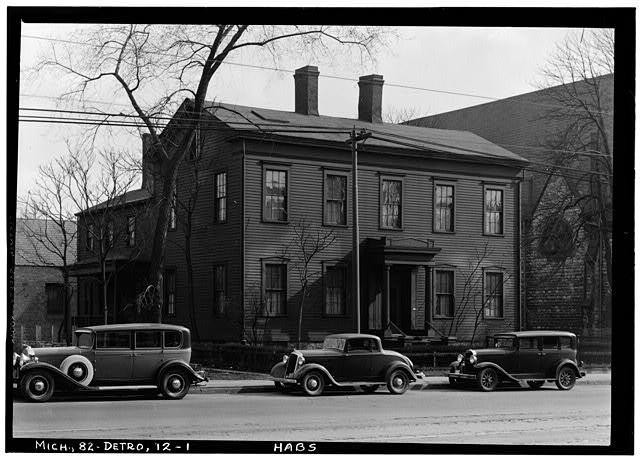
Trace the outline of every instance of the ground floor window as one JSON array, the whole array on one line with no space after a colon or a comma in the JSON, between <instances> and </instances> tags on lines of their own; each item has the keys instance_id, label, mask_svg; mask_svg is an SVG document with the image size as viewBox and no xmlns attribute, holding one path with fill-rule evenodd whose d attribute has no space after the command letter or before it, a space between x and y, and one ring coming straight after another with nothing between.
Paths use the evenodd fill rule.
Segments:
<instances>
[{"instance_id":1,"label":"ground floor window","mask_svg":"<svg viewBox=\"0 0 640 459\"><path fill-rule=\"evenodd\" d=\"M345 286L346 280L346 269L344 265L325 266L325 315L346 315L346 290Z\"/></svg>"},{"instance_id":2,"label":"ground floor window","mask_svg":"<svg viewBox=\"0 0 640 459\"><path fill-rule=\"evenodd\" d=\"M485 318L503 318L503 289L504 277L502 272L485 272L484 299L484 314Z\"/></svg>"},{"instance_id":3,"label":"ground floor window","mask_svg":"<svg viewBox=\"0 0 640 459\"><path fill-rule=\"evenodd\" d=\"M226 269L225 265L215 265L214 268L214 277L213 281L214 289L214 310L216 314L220 315L224 313L225 294L226 276Z\"/></svg>"},{"instance_id":4,"label":"ground floor window","mask_svg":"<svg viewBox=\"0 0 640 459\"><path fill-rule=\"evenodd\" d=\"M267 315L286 315L287 283L287 264L264 263L264 296Z\"/></svg>"},{"instance_id":5,"label":"ground floor window","mask_svg":"<svg viewBox=\"0 0 640 459\"><path fill-rule=\"evenodd\" d=\"M47 299L47 314L51 315L62 314L64 311L64 285L60 283L45 283L45 288Z\"/></svg>"},{"instance_id":6,"label":"ground floor window","mask_svg":"<svg viewBox=\"0 0 640 459\"><path fill-rule=\"evenodd\" d=\"M176 313L175 306L176 300L176 296L175 292L176 288L176 278L175 269L166 269L164 279L165 301L166 314L170 317L174 317Z\"/></svg>"},{"instance_id":7,"label":"ground floor window","mask_svg":"<svg viewBox=\"0 0 640 459\"><path fill-rule=\"evenodd\" d=\"M454 271L450 270L436 270L435 281L435 298L436 296L434 316L437 317L453 317L454 313Z\"/></svg>"}]
</instances>

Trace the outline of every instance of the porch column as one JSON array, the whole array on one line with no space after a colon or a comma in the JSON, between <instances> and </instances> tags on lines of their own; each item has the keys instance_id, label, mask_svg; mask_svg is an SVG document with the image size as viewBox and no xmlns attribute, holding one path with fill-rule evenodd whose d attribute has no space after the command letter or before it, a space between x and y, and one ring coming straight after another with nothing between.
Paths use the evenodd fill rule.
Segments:
<instances>
[{"instance_id":1,"label":"porch column","mask_svg":"<svg viewBox=\"0 0 640 459\"><path fill-rule=\"evenodd\" d=\"M390 271L391 265L385 263L384 268L384 276L385 308L384 325L384 329L388 328L390 321Z\"/></svg>"}]
</instances>

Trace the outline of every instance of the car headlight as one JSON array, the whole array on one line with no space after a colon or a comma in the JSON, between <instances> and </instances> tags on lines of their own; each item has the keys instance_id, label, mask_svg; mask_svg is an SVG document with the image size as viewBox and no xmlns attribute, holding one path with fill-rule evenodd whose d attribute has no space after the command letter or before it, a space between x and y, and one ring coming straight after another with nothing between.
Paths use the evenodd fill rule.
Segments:
<instances>
[{"instance_id":1,"label":"car headlight","mask_svg":"<svg viewBox=\"0 0 640 459\"><path fill-rule=\"evenodd\" d=\"M478 360L475 351L471 350L471 354L469 358L469 363L472 365L474 365L477 361Z\"/></svg>"},{"instance_id":2,"label":"car headlight","mask_svg":"<svg viewBox=\"0 0 640 459\"><path fill-rule=\"evenodd\" d=\"M282 361L282 362L286 364L288 361L289 357L288 355L284 355Z\"/></svg>"},{"instance_id":3,"label":"car headlight","mask_svg":"<svg viewBox=\"0 0 640 459\"><path fill-rule=\"evenodd\" d=\"M457 359L456 359L458 363L461 363L463 359L463 355L462 354L458 354L457 357Z\"/></svg>"},{"instance_id":4,"label":"car headlight","mask_svg":"<svg viewBox=\"0 0 640 459\"><path fill-rule=\"evenodd\" d=\"M301 354L298 358L298 365L300 365L304 364L305 360L303 356Z\"/></svg>"}]
</instances>

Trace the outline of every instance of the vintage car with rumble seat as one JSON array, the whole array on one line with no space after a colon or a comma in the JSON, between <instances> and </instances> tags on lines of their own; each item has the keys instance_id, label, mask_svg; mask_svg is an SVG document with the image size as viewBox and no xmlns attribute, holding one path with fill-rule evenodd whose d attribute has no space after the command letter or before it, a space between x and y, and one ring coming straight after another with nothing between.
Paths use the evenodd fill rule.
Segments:
<instances>
[{"instance_id":1,"label":"vintage car with rumble seat","mask_svg":"<svg viewBox=\"0 0 640 459\"><path fill-rule=\"evenodd\" d=\"M422 373L416 372L410 359L397 352L382 349L380 338L373 335L355 334L335 334L327 336L324 340L322 349L308 350L294 350L271 369L271 375L278 390L284 391L300 387L310 396L320 395L326 386L343 387L360 387L366 392L372 392L385 383L392 394L403 394L408 388L410 383L423 377Z\"/></svg>"},{"instance_id":2,"label":"vintage car with rumble seat","mask_svg":"<svg viewBox=\"0 0 640 459\"><path fill-rule=\"evenodd\" d=\"M546 381L554 381L560 390L570 390L575 385L576 379L586 376L581 363L577 361L577 339L575 334L569 332L536 330L496 334L488 340L487 347L482 349L468 349L464 355L459 354L457 360L451 363L448 375L450 384L455 386L463 382L474 382L482 391L492 391L501 383L525 383L534 390L542 387Z\"/></svg>"},{"instance_id":3,"label":"vintage car with rumble seat","mask_svg":"<svg viewBox=\"0 0 640 459\"><path fill-rule=\"evenodd\" d=\"M197 372L189 365L191 354L190 330L181 326L152 323L134 323L86 327L75 330L75 346L32 348L26 345L21 355L14 354L14 379L25 398L31 401L42 402L49 400L56 390L79 391L148 386L154 387L168 399L181 399L189 392L189 385L207 381L203 372Z\"/></svg>"}]
</instances>

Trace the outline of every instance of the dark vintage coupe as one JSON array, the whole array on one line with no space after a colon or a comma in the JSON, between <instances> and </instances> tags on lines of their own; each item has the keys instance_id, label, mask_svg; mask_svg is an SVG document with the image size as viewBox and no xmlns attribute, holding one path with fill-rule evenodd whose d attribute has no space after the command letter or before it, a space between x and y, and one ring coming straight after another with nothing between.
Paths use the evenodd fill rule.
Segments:
<instances>
[{"instance_id":1,"label":"dark vintage coupe","mask_svg":"<svg viewBox=\"0 0 640 459\"><path fill-rule=\"evenodd\" d=\"M518 332L496 334L488 340L487 349L468 349L464 355L458 355L457 361L451 363L448 375L450 383L455 386L463 382L475 382L482 391L493 391L501 382L524 383L534 389L538 389L548 381L554 381L559 389L566 390L573 388L577 379L586 375L581 362L577 362L577 338L573 333L560 331L522 331Z\"/></svg>"},{"instance_id":2,"label":"dark vintage coupe","mask_svg":"<svg viewBox=\"0 0 640 459\"><path fill-rule=\"evenodd\" d=\"M403 394L408 388L410 383L422 378L422 374L415 371L411 360L399 353L389 350L383 350L378 336L362 334L335 334L327 336L324 340L322 349L308 350L295 350L283 357L283 361L274 366L271 371L277 390L284 391L300 387L310 396L320 395L326 386L343 387L360 387L366 392L373 392L384 383L392 394Z\"/></svg>"},{"instance_id":3,"label":"dark vintage coupe","mask_svg":"<svg viewBox=\"0 0 640 459\"><path fill-rule=\"evenodd\" d=\"M20 355L14 353L14 379L25 398L31 401L42 402L49 400L57 390L76 391L97 390L125 386L138 388L148 386L154 387L168 399L182 399L188 392L191 384L207 381L204 373L194 371L189 364L191 355L190 330L179 325L151 324L122 324L86 327L75 331L76 346L36 348L26 346Z\"/></svg>"}]
</instances>

